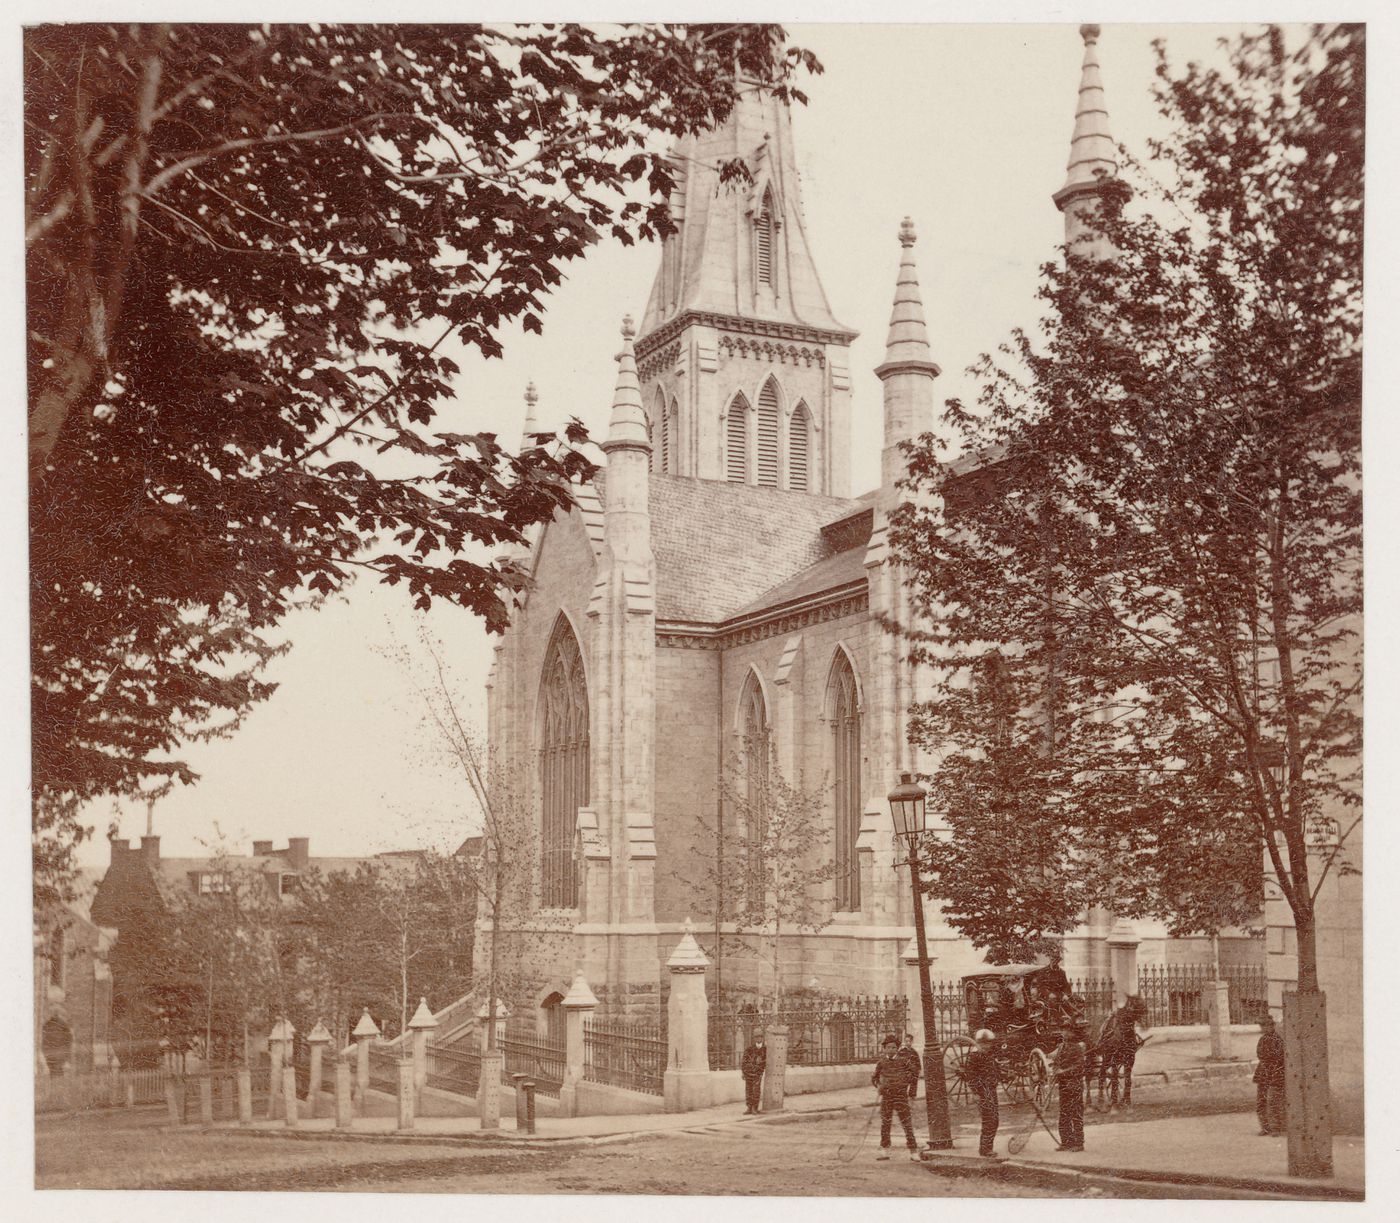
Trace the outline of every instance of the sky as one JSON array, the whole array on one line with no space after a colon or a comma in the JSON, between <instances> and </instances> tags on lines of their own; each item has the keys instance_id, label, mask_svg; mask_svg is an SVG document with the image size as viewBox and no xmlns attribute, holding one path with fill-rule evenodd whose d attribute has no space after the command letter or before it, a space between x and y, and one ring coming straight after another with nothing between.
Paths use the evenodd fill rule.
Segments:
<instances>
[{"instance_id":1,"label":"sky","mask_svg":"<svg viewBox=\"0 0 1400 1223\"><path fill-rule=\"evenodd\" d=\"M898 263L900 218L911 215L920 234L916 251L931 341L943 395L976 395L964 368L1018 326L1035 323L1037 271L1063 236L1063 222L1050 197L1064 179L1083 49L1076 25L866 25L790 25L790 41L815 51L826 71L802 84L811 101L793 115L810 245L835 315L862 333L853 345L853 489L864 492L879 476L881 385L871 372L881 359ZM445 605L422 617L401 592L361 581L347 596L284 623L291 649L267 673L280 686L231 739L190 746L185 755L201 780L156 803L151 818L167 855L197 854L218 840L246 853L250 840L309 836L313 854L346 855L429 844L449 848L472 830L473 807L463 782L441 762L402 650L414 651L420 621L443 643L459 702L478 725L485 723L484 682L492 645L478 619ZM538 384L541 428L578 416L596 437L606 432L621 317L642 314L659 253L653 245L626 248L610 241L574 265L550 301L542 336L504 332L505 358L493 362L462 352L457 401L439 418L443 429L494 430L512 441L520 432L526 382ZM1217 56L1216 41L1238 26L1103 25L1099 54L1114 136L1141 154L1161 126L1150 97L1153 38L1165 37L1173 62ZM138 837L146 830L146 806L103 803L89 811L99 835L82 849L85 866L106 865L105 827L115 818L122 837Z\"/></svg>"}]
</instances>

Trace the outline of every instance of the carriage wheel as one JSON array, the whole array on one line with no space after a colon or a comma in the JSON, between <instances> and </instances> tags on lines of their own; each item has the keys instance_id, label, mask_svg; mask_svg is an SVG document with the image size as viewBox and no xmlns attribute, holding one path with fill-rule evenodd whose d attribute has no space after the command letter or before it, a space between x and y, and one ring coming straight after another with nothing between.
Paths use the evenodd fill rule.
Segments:
<instances>
[{"instance_id":1,"label":"carriage wheel","mask_svg":"<svg viewBox=\"0 0 1400 1223\"><path fill-rule=\"evenodd\" d=\"M968 1036L959 1036L944 1045L942 1053L944 1079L946 1096L950 1104L964 1104L971 1101L973 1093L966 1076L966 1060L975 1047L974 1042Z\"/></svg>"},{"instance_id":2,"label":"carriage wheel","mask_svg":"<svg viewBox=\"0 0 1400 1223\"><path fill-rule=\"evenodd\" d=\"M1043 1114L1048 1110L1054 1098L1056 1085L1050 1060L1043 1050L1036 1047L1030 1060L1032 1084L1032 1097L1036 1106Z\"/></svg>"},{"instance_id":3,"label":"carriage wheel","mask_svg":"<svg viewBox=\"0 0 1400 1223\"><path fill-rule=\"evenodd\" d=\"M1013 1063L1007 1062L1004 1078L1004 1090L1009 1103L1016 1105L1026 1104L1032 1097L1033 1085L1030 1071L1031 1061L1027 1059Z\"/></svg>"}]
</instances>

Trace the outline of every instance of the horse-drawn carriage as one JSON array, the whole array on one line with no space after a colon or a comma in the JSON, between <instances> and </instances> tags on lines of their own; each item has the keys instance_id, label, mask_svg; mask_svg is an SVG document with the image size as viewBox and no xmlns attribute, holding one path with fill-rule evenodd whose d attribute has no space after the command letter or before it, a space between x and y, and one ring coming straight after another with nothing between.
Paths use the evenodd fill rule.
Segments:
<instances>
[{"instance_id":1,"label":"horse-drawn carriage","mask_svg":"<svg viewBox=\"0 0 1400 1223\"><path fill-rule=\"evenodd\" d=\"M1023 1103L1032 1098L1042 1107L1048 1102L1054 1085L1050 1054L1059 1042L1060 1032L1069 1013L1068 989L1059 970L1051 965L1006 965L961 979L969 1031L950 1040L943 1048L945 1080L950 1101L961 1102L972 1099L972 1092L965 1076L966 1061L975 1046L971 1034L985 1027L997 1036L994 1052L999 1068L999 1078L1011 1103Z\"/></svg>"},{"instance_id":2,"label":"horse-drawn carriage","mask_svg":"<svg viewBox=\"0 0 1400 1223\"><path fill-rule=\"evenodd\" d=\"M966 1061L975 1046L971 1034L984 1027L996 1035L994 1050L1001 1084L1010 1103L1021 1104L1031 1100L1043 1111L1049 1104L1055 1091L1052 1054L1068 1024L1088 1024L1086 1098L1092 1095L1092 1084L1097 1077L1099 1101L1102 1105L1106 1079L1111 1081L1111 1104L1117 1106L1120 1069L1124 1071L1125 1102L1130 1102L1133 1056L1142 1042L1135 1027L1145 1016L1145 1009L1135 996L1107 1016L1088 1016L1083 1000L1074 995L1062 970L1055 964L1000 966L962 979L968 1031L943 1045L944 1077L950 1102L969 1102L973 1094L965 1076Z\"/></svg>"}]
</instances>

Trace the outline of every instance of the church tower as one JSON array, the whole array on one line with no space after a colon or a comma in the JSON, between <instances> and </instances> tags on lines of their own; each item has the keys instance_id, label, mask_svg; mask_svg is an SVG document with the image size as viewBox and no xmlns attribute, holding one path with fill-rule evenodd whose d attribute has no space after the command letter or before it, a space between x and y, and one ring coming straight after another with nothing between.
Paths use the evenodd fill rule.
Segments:
<instances>
[{"instance_id":1,"label":"church tower","mask_svg":"<svg viewBox=\"0 0 1400 1223\"><path fill-rule=\"evenodd\" d=\"M848 346L857 333L834 319L812 258L804 223L788 106L754 87L743 91L727 121L715 130L683 140L672 155L677 181L669 207L678 231L667 239L636 344L642 401L652 442L653 472L849 497L850 378ZM752 181L720 183L720 167L737 159L746 166Z\"/></svg>"}]
</instances>

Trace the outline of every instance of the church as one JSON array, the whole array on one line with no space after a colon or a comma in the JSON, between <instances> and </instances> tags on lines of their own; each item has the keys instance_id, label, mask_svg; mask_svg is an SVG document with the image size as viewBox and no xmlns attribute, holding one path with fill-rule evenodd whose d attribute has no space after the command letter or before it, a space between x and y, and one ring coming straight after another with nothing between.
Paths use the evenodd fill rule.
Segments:
<instances>
[{"instance_id":1,"label":"church","mask_svg":"<svg viewBox=\"0 0 1400 1223\"><path fill-rule=\"evenodd\" d=\"M734 928L717 919L714 884L734 772L752 768L756 743L788 783L822 790L830 869L815 898L824 925L782 937L783 985L843 994L900 994L912 923L909 881L893 833L887 794L902 774L933 767L907 740L907 711L925 689L886 624L910 622L907 594L883 543L905 465L899 446L934 427L939 367L924 324L913 223L902 223L885 356L873 372L884 394L881 482L874 490L851 489L852 376L849 345L857 333L834 313L806 232L790 117L782 102L748 93L720 128L683 142L674 155L681 174L669 204L677 232L666 239L640 326L625 319L603 469L520 555L533 581L496 648L487 703L490 749L528 781L539 830L538 922L568 937L543 940L526 974L538 983L535 1005L564 992L578 966L607 1011L654 1016L666 986L665 964L690 919L711 960L709 994L769 990L773 968L760 957L723 954ZM1066 182L1052 195L1070 238L1116 164L1100 76L1096 27L1088 26ZM1071 976L1107 976L1109 917L1094 911L1064 945ZM928 908L933 975L951 980L984 964L981 955ZM1140 930L1145 961L1174 959L1163 931ZM749 182L721 186L717 167L739 158L749 169ZM537 428L531 391L526 433Z\"/></svg>"}]
</instances>

